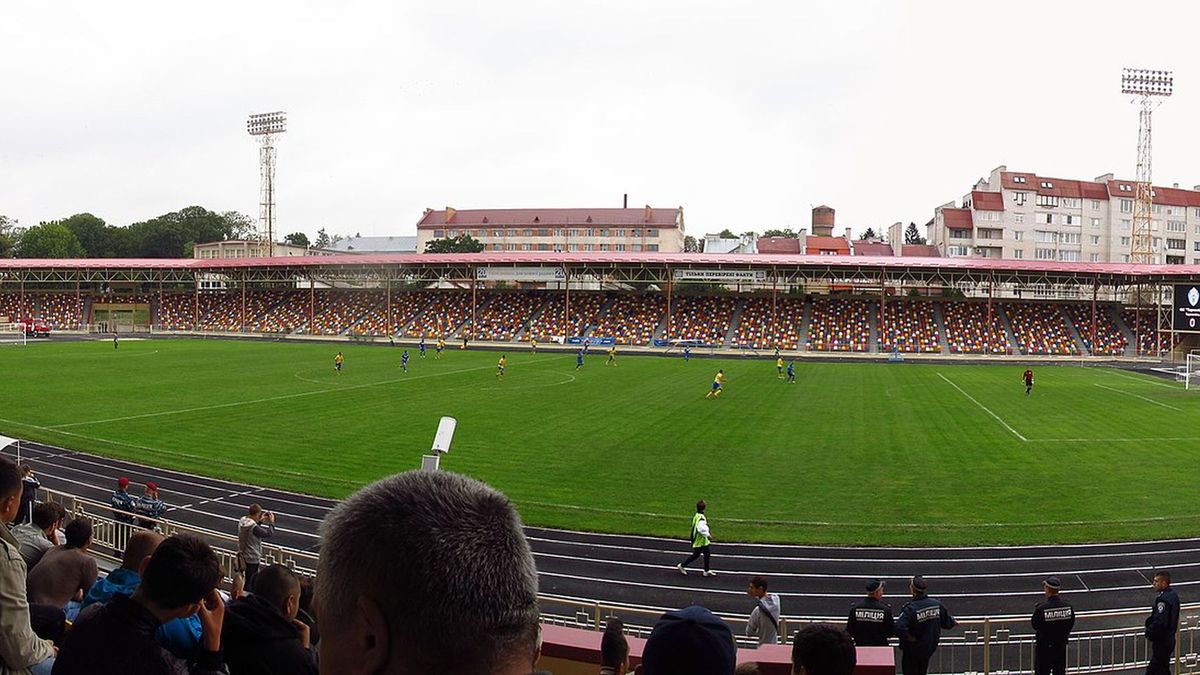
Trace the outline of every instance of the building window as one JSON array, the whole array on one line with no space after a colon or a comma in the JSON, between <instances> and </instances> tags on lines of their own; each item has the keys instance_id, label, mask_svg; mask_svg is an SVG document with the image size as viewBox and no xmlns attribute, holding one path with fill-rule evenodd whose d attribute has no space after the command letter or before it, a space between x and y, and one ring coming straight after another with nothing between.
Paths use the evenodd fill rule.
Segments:
<instances>
[{"instance_id":1,"label":"building window","mask_svg":"<svg viewBox=\"0 0 1200 675\"><path fill-rule=\"evenodd\" d=\"M1171 232L1177 232L1179 233L1186 232L1186 223L1182 221L1167 221L1166 227L1166 231Z\"/></svg>"},{"instance_id":2,"label":"building window","mask_svg":"<svg viewBox=\"0 0 1200 675\"><path fill-rule=\"evenodd\" d=\"M1022 231L1014 231L1013 233L1013 237L1015 241L1022 241L1024 232Z\"/></svg>"},{"instance_id":3,"label":"building window","mask_svg":"<svg viewBox=\"0 0 1200 675\"><path fill-rule=\"evenodd\" d=\"M1014 216L1014 222L1017 224L1023 224L1025 221L1025 214L1021 213L1015 213Z\"/></svg>"},{"instance_id":4,"label":"building window","mask_svg":"<svg viewBox=\"0 0 1200 675\"><path fill-rule=\"evenodd\" d=\"M971 238L971 230L951 229L950 232L950 239L967 239Z\"/></svg>"},{"instance_id":5,"label":"building window","mask_svg":"<svg viewBox=\"0 0 1200 675\"><path fill-rule=\"evenodd\" d=\"M1128 219L1122 219L1122 230L1129 231L1131 227L1131 221Z\"/></svg>"},{"instance_id":6,"label":"building window","mask_svg":"<svg viewBox=\"0 0 1200 675\"><path fill-rule=\"evenodd\" d=\"M1100 243L1100 237L1095 235L1094 235L1090 237L1092 246L1093 245L1099 245Z\"/></svg>"},{"instance_id":7,"label":"building window","mask_svg":"<svg viewBox=\"0 0 1200 675\"><path fill-rule=\"evenodd\" d=\"M651 252L656 252L660 249L658 244L649 244L647 245L646 246L646 251Z\"/></svg>"},{"instance_id":8,"label":"building window","mask_svg":"<svg viewBox=\"0 0 1200 675\"><path fill-rule=\"evenodd\" d=\"M585 236L587 237L591 237L595 236L594 231L593 229L589 228L585 230Z\"/></svg>"},{"instance_id":9,"label":"building window","mask_svg":"<svg viewBox=\"0 0 1200 675\"><path fill-rule=\"evenodd\" d=\"M1061 198L1060 203L1065 208L1070 208L1075 209L1080 208L1080 200L1073 198Z\"/></svg>"},{"instance_id":10,"label":"building window","mask_svg":"<svg viewBox=\"0 0 1200 675\"><path fill-rule=\"evenodd\" d=\"M522 250L526 251L530 251L533 250L532 245L531 243L524 243L522 246Z\"/></svg>"},{"instance_id":11,"label":"building window","mask_svg":"<svg viewBox=\"0 0 1200 675\"><path fill-rule=\"evenodd\" d=\"M444 238L445 236L445 230L435 229L434 232L434 238Z\"/></svg>"},{"instance_id":12,"label":"building window","mask_svg":"<svg viewBox=\"0 0 1200 675\"><path fill-rule=\"evenodd\" d=\"M1046 213L1048 214L1043 214L1045 215L1044 222L1047 224L1053 224L1054 222L1054 214Z\"/></svg>"},{"instance_id":13,"label":"building window","mask_svg":"<svg viewBox=\"0 0 1200 675\"><path fill-rule=\"evenodd\" d=\"M641 244L633 244L631 250L634 252L640 252L644 249L643 248Z\"/></svg>"},{"instance_id":14,"label":"building window","mask_svg":"<svg viewBox=\"0 0 1200 675\"><path fill-rule=\"evenodd\" d=\"M1098 200L1091 200L1091 209L1096 210L1100 208L1100 201Z\"/></svg>"},{"instance_id":15,"label":"building window","mask_svg":"<svg viewBox=\"0 0 1200 675\"><path fill-rule=\"evenodd\" d=\"M626 249L625 244L617 243L619 244L615 244L615 250L620 252L625 250Z\"/></svg>"},{"instance_id":16,"label":"building window","mask_svg":"<svg viewBox=\"0 0 1200 675\"><path fill-rule=\"evenodd\" d=\"M1027 182L1025 177L1023 176L1014 176L1013 179L1014 183L1018 183L1023 184Z\"/></svg>"},{"instance_id":17,"label":"building window","mask_svg":"<svg viewBox=\"0 0 1200 675\"><path fill-rule=\"evenodd\" d=\"M600 244L600 250L603 251L609 251L612 249L611 248L610 244L605 243L601 243L603 244Z\"/></svg>"},{"instance_id":18,"label":"building window","mask_svg":"<svg viewBox=\"0 0 1200 675\"><path fill-rule=\"evenodd\" d=\"M1056 233L1051 231L1035 231L1035 241L1042 243L1054 243L1056 240Z\"/></svg>"},{"instance_id":19,"label":"building window","mask_svg":"<svg viewBox=\"0 0 1200 675\"><path fill-rule=\"evenodd\" d=\"M1035 258L1038 260L1055 260L1055 249L1039 248L1035 248Z\"/></svg>"},{"instance_id":20,"label":"building window","mask_svg":"<svg viewBox=\"0 0 1200 675\"><path fill-rule=\"evenodd\" d=\"M1120 213L1131 213L1133 206L1133 200L1129 199L1120 199Z\"/></svg>"},{"instance_id":21,"label":"building window","mask_svg":"<svg viewBox=\"0 0 1200 675\"><path fill-rule=\"evenodd\" d=\"M1077 262L1079 259L1079 251L1059 251L1059 260L1067 262Z\"/></svg>"},{"instance_id":22,"label":"building window","mask_svg":"<svg viewBox=\"0 0 1200 675\"><path fill-rule=\"evenodd\" d=\"M1167 249L1172 250L1186 250L1186 240L1182 239L1166 239Z\"/></svg>"},{"instance_id":23,"label":"building window","mask_svg":"<svg viewBox=\"0 0 1200 675\"><path fill-rule=\"evenodd\" d=\"M1163 205L1159 204L1152 204L1152 210L1154 214L1163 214Z\"/></svg>"},{"instance_id":24,"label":"building window","mask_svg":"<svg viewBox=\"0 0 1200 675\"><path fill-rule=\"evenodd\" d=\"M631 236L634 237L641 237L641 230L639 229L634 229L632 230L631 231Z\"/></svg>"},{"instance_id":25,"label":"building window","mask_svg":"<svg viewBox=\"0 0 1200 675\"><path fill-rule=\"evenodd\" d=\"M1194 241L1194 251L1200 252L1200 241L1196 241L1195 243Z\"/></svg>"},{"instance_id":26,"label":"building window","mask_svg":"<svg viewBox=\"0 0 1200 675\"><path fill-rule=\"evenodd\" d=\"M538 229L537 231L537 235L540 236L549 236L549 230L547 229Z\"/></svg>"},{"instance_id":27,"label":"building window","mask_svg":"<svg viewBox=\"0 0 1200 675\"><path fill-rule=\"evenodd\" d=\"M1061 233L1059 236L1059 241L1068 244L1079 244L1081 240L1081 234L1072 232L1070 233Z\"/></svg>"},{"instance_id":28,"label":"building window","mask_svg":"<svg viewBox=\"0 0 1200 675\"><path fill-rule=\"evenodd\" d=\"M1098 218L1091 218L1091 225L1094 229L1095 228L1100 226L1100 219Z\"/></svg>"},{"instance_id":29,"label":"building window","mask_svg":"<svg viewBox=\"0 0 1200 675\"><path fill-rule=\"evenodd\" d=\"M1026 204L1027 197L1027 193L1022 191L1016 191L1012 193L1014 205L1022 206Z\"/></svg>"},{"instance_id":30,"label":"building window","mask_svg":"<svg viewBox=\"0 0 1200 675\"><path fill-rule=\"evenodd\" d=\"M537 246L537 250L542 251L549 251L550 249L550 245L545 243L539 243Z\"/></svg>"},{"instance_id":31,"label":"building window","mask_svg":"<svg viewBox=\"0 0 1200 675\"><path fill-rule=\"evenodd\" d=\"M1180 265L1184 264L1184 256L1172 256L1168 255L1166 258L1166 264L1171 265Z\"/></svg>"},{"instance_id":32,"label":"building window","mask_svg":"<svg viewBox=\"0 0 1200 675\"><path fill-rule=\"evenodd\" d=\"M1051 182L1047 181L1042 181L1040 184L1041 188L1046 189L1053 189L1053 185Z\"/></svg>"},{"instance_id":33,"label":"building window","mask_svg":"<svg viewBox=\"0 0 1200 675\"><path fill-rule=\"evenodd\" d=\"M1064 215L1064 225L1072 225L1079 224L1074 219L1075 217L1071 215Z\"/></svg>"},{"instance_id":34,"label":"building window","mask_svg":"<svg viewBox=\"0 0 1200 675\"><path fill-rule=\"evenodd\" d=\"M620 237L622 238L626 236L626 231L623 229L618 229L614 232L616 237Z\"/></svg>"},{"instance_id":35,"label":"building window","mask_svg":"<svg viewBox=\"0 0 1200 675\"><path fill-rule=\"evenodd\" d=\"M526 237L531 237L532 235L532 230L531 228L527 228L523 230L523 236Z\"/></svg>"},{"instance_id":36,"label":"building window","mask_svg":"<svg viewBox=\"0 0 1200 675\"><path fill-rule=\"evenodd\" d=\"M1019 249L1014 249L1012 257L1015 259L1022 259L1023 257L1023 251Z\"/></svg>"},{"instance_id":37,"label":"building window","mask_svg":"<svg viewBox=\"0 0 1200 675\"><path fill-rule=\"evenodd\" d=\"M1060 205L1060 200L1057 196L1043 195L1039 194L1036 199L1036 203L1038 206L1049 207L1056 207Z\"/></svg>"},{"instance_id":38,"label":"building window","mask_svg":"<svg viewBox=\"0 0 1200 675\"><path fill-rule=\"evenodd\" d=\"M1123 246L1129 246L1131 241L1130 237L1126 236L1124 236L1120 238L1120 245Z\"/></svg>"},{"instance_id":39,"label":"building window","mask_svg":"<svg viewBox=\"0 0 1200 675\"><path fill-rule=\"evenodd\" d=\"M500 251L503 249L503 245L499 243L496 243L491 246L492 250L496 251Z\"/></svg>"},{"instance_id":40,"label":"building window","mask_svg":"<svg viewBox=\"0 0 1200 675\"><path fill-rule=\"evenodd\" d=\"M1092 253L1090 254L1089 255L1089 262L1098 262L1099 260L1099 254L1097 253Z\"/></svg>"},{"instance_id":41,"label":"building window","mask_svg":"<svg viewBox=\"0 0 1200 675\"><path fill-rule=\"evenodd\" d=\"M1156 232L1159 231L1160 227L1160 221L1156 220L1152 220L1151 225L1151 230Z\"/></svg>"},{"instance_id":42,"label":"building window","mask_svg":"<svg viewBox=\"0 0 1200 675\"><path fill-rule=\"evenodd\" d=\"M968 256L968 247L964 246L955 245L948 247L948 252L950 256Z\"/></svg>"},{"instance_id":43,"label":"building window","mask_svg":"<svg viewBox=\"0 0 1200 675\"><path fill-rule=\"evenodd\" d=\"M1130 255L1127 254L1122 256L1122 262L1127 263L1131 262L1130 261Z\"/></svg>"},{"instance_id":44,"label":"building window","mask_svg":"<svg viewBox=\"0 0 1200 675\"><path fill-rule=\"evenodd\" d=\"M659 229L647 229L646 236L651 238L655 238L659 236ZM656 246L654 250L657 250L657 246Z\"/></svg>"}]
</instances>

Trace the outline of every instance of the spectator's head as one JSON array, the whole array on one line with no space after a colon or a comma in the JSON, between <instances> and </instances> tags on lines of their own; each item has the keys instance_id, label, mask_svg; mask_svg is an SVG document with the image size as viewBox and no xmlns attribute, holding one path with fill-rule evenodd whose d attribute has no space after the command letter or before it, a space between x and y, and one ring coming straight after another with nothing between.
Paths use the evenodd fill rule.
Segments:
<instances>
[{"instance_id":1,"label":"spectator's head","mask_svg":"<svg viewBox=\"0 0 1200 675\"><path fill-rule=\"evenodd\" d=\"M1043 581L1043 588L1047 597L1051 597L1058 594L1061 589L1061 580L1056 576L1050 576Z\"/></svg>"},{"instance_id":2,"label":"spectator's head","mask_svg":"<svg viewBox=\"0 0 1200 675\"><path fill-rule=\"evenodd\" d=\"M761 675L761 671L757 662L746 662L738 665L734 672L734 675Z\"/></svg>"},{"instance_id":3,"label":"spectator's head","mask_svg":"<svg viewBox=\"0 0 1200 675\"><path fill-rule=\"evenodd\" d=\"M537 579L532 557L513 504L503 495L477 481L447 472L413 471L392 476L365 487L331 511L321 526L321 551L315 601L318 625L322 628L321 668L324 673L431 672L446 674L486 672L497 675L530 672L535 654L538 628Z\"/></svg>"},{"instance_id":4,"label":"spectator's head","mask_svg":"<svg viewBox=\"0 0 1200 675\"><path fill-rule=\"evenodd\" d=\"M120 491L126 491L131 481L126 477L119 477L117 481L118 489Z\"/></svg>"},{"instance_id":5,"label":"spectator's head","mask_svg":"<svg viewBox=\"0 0 1200 675\"><path fill-rule=\"evenodd\" d=\"M64 529L64 533L66 538L66 548L77 548L85 551L89 546L92 540L92 526L90 521L77 517L67 524Z\"/></svg>"},{"instance_id":6,"label":"spectator's head","mask_svg":"<svg viewBox=\"0 0 1200 675\"><path fill-rule=\"evenodd\" d=\"M794 675L852 675L856 666L856 649L850 636L844 629L828 624L812 624L798 631L793 637L792 662Z\"/></svg>"},{"instance_id":7,"label":"spectator's head","mask_svg":"<svg viewBox=\"0 0 1200 675\"><path fill-rule=\"evenodd\" d=\"M31 519L33 524L44 533L52 535L61 523L61 517L58 510L54 507L57 505L50 502L41 502L33 506Z\"/></svg>"},{"instance_id":8,"label":"spectator's head","mask_svg":"<svg viewBox=\"0 0 1200 675\"><path fill-rule=\"evenodd\" d=\"M247 515L251 518L257 521L262 519L263 511L262 507L259 504L255 503L249 506L247 510Z\"/></svg>"},{"instance_id":9,"label":"spectator's head","mask_svg":"<svg viewBox=\"0 0 1200 675\"><path fill-rule=\"evenodd\" d=\"M610 617L607 621L600 645L601 666L613 668L620 675L626 672L628 668L628 661L629 647L628 642L623 632L623 623L620 618Z\"/></svg>"},{"instance_id":10,"label":"spectator's head","mask_svg":"<svg viewBox=\"0 0 1200 675\"><path fill-rule=\"evenodd\" d=\"M665 613L654 626L644 647L642 662L645 675L733 675L736 661L736 647L731 631L722 620L703 607L693 606Z\"/></svg>"},{"instance_id":11,"label":"spectator's head","mask_svg":"<svg viewBox=\"0 0 1200 675\"><path fill-rule=\"evenodd\" d=\"M705 500L701 499L696 502L696 511L699 513L704 513L706 509L706 504Z\"/></svg>"},{"instance_id":12,"label":"spectator's head","mask_svg":"<svg viewBox=\"0 0 1200 675\"><path fill-rule=\"evenodd\" d=\"M18 466L7 457L0 457L0 523L10 523L15 520L20 509L20 499L22 491L22 477Z\"/></svg>"},{"instance_id":13,"label":"spectator's head","mask_svg":"<svg viewBox=\"0 0 1200 675\"><path fill-rule=\"evenodd\" d=\"M164 539L162 535L154 531L141 529L130 536L126 544L122 559L121 567L136 572L140 575L154 552Z\"/></svg>"},{"instance_id":14,"label":"spectator's head","mask_svg":"<svg viewBox=\"0 0 1200 675\"><path fill-rule=\"evenodd\" d=\"M161 542L143 568L141 582L133 598L145 606L161 620L187 617L197 612L201 603L214 589L222 576L218 559L208 544L194 535L178 534L167 538Z\"/></svg>"},{"instance_id":15,"label":"spectator's head","mask_svg":"<svg viewBox=\"0 0 1200 675\"><path fill-rule=\"evenodd\" d=\"M145 489L144 491L146 495L156 499L158 494L158 489L156 483L152 482L147 482L145 485Z\"/></svg>"},{"instance_id":16,"label":"spectator's head","mask_svg":"<svg viewBox=\"0 0 1200 675\"><path fill-rule=\"evenodd\" d=\"M767 580L761 576L754 576L749 580L748 591L749 595L756 598L761 598L766 595L768 584Z\"/></svg>"},{"instance_id":17,"label":"spectator's head","mask_svg":"<svg viewBox=\"0 0 1200 675\"><path fill-rule=\"evenodd\" d=\"M871 579L866 585L866 589L869 597L879 600L882 599L884 593L885 583L879 579Z\"/></svg>"},{"instance_id":18,"label":"spectator's head","mask_svg":"<svg viewBox=\"0 0 1200 675\"><path fill-rule=\"evenodd\" d=\"M295 619L300 605L301 587L299 577L284 565L273 565L259 571L254 578L254 594L264 599L290 619Z\"/></svg>"},{"instance_id":19,"label":"spectator's head","mask_svg":"<svg viewBox=\"0 0 1200 675\"><path fill-rule=\"evenodd\" d=\"M21 477L28 477L33 474L33 470L31 466L27 464L20 465Z\"/></svg>"}]
</instances>

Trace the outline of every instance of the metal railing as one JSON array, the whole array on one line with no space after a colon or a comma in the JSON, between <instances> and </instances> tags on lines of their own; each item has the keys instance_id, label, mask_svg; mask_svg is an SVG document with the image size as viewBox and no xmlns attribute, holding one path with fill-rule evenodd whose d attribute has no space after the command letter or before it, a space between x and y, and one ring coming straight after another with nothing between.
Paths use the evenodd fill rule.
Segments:
<instances>
[{"instance_id":1,"label":"metal railing","mask_svg":"<svg viewBox=\"0 0 1200 675\"><path fill-rule=\"evenodd\" d=\"M969 675L1020 675L1033 673L1034 635L1027 616L1001 616L960 619L958 628L944 633L929 668L931 673L963 673ZM1144 637L1143 621L1148 610L1128 609L1077 613L1077 622L1068 647L1068 669L1080 673L1118 673L1144 669L1149 659L1148 644ZM609 603L598 600L539 594L543 622L550 624L601 631L609 617L621 617L628 634L645 638L665 608ZM116 519L111 505L42 487L47 500L62 504L71 518L85 518L93 524L93 554L118 563L129 536L143 528ZM1175 673L1200 673L1200 603L1183 605L1176 643ZM219 558L228 583L233 577L237 547L237 536L162 519L144 519L135 515L134 520L150 520L162 534L191 533L209 542ZM307 577L316 575L318 555L263 542L264 559L270 564L282 564ZM780 620L780 633L785 639L803 626L814 623L844 624L846 617L784 616ZM753 639L744 636L748 614L722 614L742 647L754 647Z\"/></svg>"}]
</instances>

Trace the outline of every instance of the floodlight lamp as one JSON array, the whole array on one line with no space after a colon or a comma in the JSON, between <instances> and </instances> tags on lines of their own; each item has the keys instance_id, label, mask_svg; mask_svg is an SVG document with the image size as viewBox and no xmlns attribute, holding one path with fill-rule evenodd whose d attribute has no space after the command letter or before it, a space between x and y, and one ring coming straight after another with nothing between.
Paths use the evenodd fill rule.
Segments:
<instances>
[{"instance_id":1,"label":"floodlight lamp","mask_svg":"<svg viewBox=\"0 0 1200 675\"><path fill-rule=\"evenodd\" d=\"M247 123L247 130L250 135L267 135L286 132L286 113L279 111L277 112L254 114L249 117Z\"/></svg>"}]
</instances>

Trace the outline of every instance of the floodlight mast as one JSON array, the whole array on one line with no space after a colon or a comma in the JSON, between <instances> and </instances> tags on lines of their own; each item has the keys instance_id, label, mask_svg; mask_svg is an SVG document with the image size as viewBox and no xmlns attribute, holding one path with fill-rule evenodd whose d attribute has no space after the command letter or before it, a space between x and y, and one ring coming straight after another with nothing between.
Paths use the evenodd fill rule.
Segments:
<instances>
[{"instance_id":1,"label":"floodlight mast","mask_svg":"<svg viewBox=\"0 0 1200 675\"><path fill-rule=\"evenodd\" d=\"M247 130L250 135L258 137L260 145L260 202L259 237L267 242L268 257L274 257L275 229L275 210L274 187L276 151L273 141L275 135L286 132L286 113L281 111L269 113L252 114L247 121Z\"/></svg>"},{"instance_id":2,"label":"floodlight mast","mask_svg":"<svg viewBox=\"0 0 1200 675\"><path fill-rule=\"evenodd\" d=\"M1139 104L1139 121L1136 186L1132 217L1132 229L1130 262L1148 264L1155 262L1152 229L1153 188L1152 183L1152 112L1159 103L1155 102L1156 97L1168 98L1173 92L1173 71L1135 69L1125 68L1122 72L1122 92L1137 97L1133 100Z\"/></svg>"}]
</instances>

